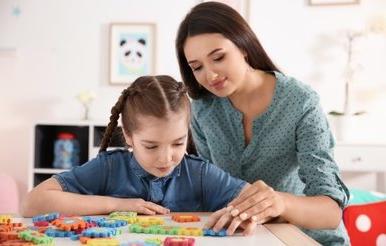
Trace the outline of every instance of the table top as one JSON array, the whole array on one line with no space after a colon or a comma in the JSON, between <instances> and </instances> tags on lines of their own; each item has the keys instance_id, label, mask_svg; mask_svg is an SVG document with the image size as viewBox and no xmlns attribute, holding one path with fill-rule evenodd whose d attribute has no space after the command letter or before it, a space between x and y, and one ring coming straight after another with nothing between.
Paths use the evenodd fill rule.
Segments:
<instances>
[{"instance_id":1,"label":"table top","mask_svg":"<svg viewBox=\"0 0 386 246\"><path fill-rule=\"evenodd\" d=\"M232 236L220 237L209 237L197 236L193 237L195 240L195 245L217 245L228 246L241 245L246 246L251 245L271 245L275 246L288 245L319 245L316 241L306 235L294 225L283 223L279 223L275 224L265 224L257 227L255 233L251 236L244 236L240 233L236 233ZM163 239L171 235L160 235L142 234L130 233L127 226L122 228L122 233L115 238L122 242L141 240L157 237ZM165 225L172 226L195 227L202 227L208 219L208 213L193 213L200 216L201 222L178 223L172 220L171 221L171 216L156 216L159 217L164 218ZM68 238L55 238L55 245L80 245L80 241L73 241ZM21 222L27 225L32 225L32 221L31 218L14 218L13 221L17 222Z\"/></svg>"}]
</instances>

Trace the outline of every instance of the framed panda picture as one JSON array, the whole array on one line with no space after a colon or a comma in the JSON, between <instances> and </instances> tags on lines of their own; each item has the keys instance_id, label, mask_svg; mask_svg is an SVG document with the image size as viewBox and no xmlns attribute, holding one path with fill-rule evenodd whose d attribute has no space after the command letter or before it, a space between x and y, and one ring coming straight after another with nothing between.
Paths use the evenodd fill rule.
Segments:
<instances>
[{"instance_id":1,"label":"framed panda picture","mask_svg":"<svg viewBox=\"0 0 386 246\"><path fill-rule=\"evenodd\" d=\"M145 75L153 75L155 71L155 24L151 23L112 23L110 26L110 84L128 84L134 81L137 77Z\"/></svg>"}]
</instances>

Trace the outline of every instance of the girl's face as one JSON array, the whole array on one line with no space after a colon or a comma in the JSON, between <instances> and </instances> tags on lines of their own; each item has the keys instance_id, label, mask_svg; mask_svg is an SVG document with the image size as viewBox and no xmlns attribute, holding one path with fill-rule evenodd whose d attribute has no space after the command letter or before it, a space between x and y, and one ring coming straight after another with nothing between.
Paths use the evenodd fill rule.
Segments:
<instances>
[{"instance_id":1,"label":"girl's face","mask_svg":"<svg viewBox=\"0 0 386 246\"><path fill-rule=\"evenodd\" d=\"M149 173L157 177L164 177L171 173L174 169L181 161L186 151L188 131L188 124L187 113L182 111L178 113L170 112L167 118L162 119L150 116L139 116L138 123L140 127L129 136L125 135L126 142L133 148L133 153L139 164Z\"/></svg>"},{"instance_id":2,"label":"girl's face","mask_svg":"<svg viewBox=\"0 0 386 246\"><path fill-rule=\"evenodd\" d=\"M215 95L221 97L225 97L230 95L241 88L245 84L247 73L249 66L245 59L245 54L231 41L220 34L216 33L212 33L208 34L202 34L187 38L184 47L184 52L188 63L191 68L196 79L202 86Z\"/></svg>"}]
</instances>

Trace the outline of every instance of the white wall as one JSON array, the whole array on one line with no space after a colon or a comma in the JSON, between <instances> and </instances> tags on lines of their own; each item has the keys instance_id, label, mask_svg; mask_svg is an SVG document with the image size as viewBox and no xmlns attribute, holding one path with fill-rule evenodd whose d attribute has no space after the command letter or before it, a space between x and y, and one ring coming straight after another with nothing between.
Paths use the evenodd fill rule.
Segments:
<instances>
[{"instance_id":1,"label":"white wall","mask_svg":"<svg viewBox=\"0 0 386 246\"><path fill-rule=\"evenodd\" d=\"M34 122L45 120L56 120L81 119L82 109L74 97L80 90L91 89L97 93L97 99L92 103L91 114L92 119L107 121L110 109L123 87L108 85L108 25L112 22L154 22L157 26L156 74L168 74L180 78L174 50L174 41L178 24L190 8L199 1L195 0L188 1L174 0L161 1L151 0L132 1L116 0L68 0L64 1L52 0L0 0L0 147L0 170L15 176L23 196L27 188L27 174L32 148L32 127ZM367 17L381 10L386 10L386 0L362 0L360 5L328 7L309 7L304 0L286 0L258 1L250 0L250 23L270 55L283 71L298 78L311 85L321 94L322 103L326 110L341 109L343 88L341 72L344 65L345 53L328 40L336 40L338 31L349 27L356 28L366 22ZM369 112L369 120L363 122L376 126L359 131L362 137L380 138L379 130L384 132L385 115L379 118L386 103L380 94L385 96L386 82L384 74L386 54L386 41L377 37L370 40L361 41L358 50L364 69L359 76L366 84L359 87L371 96L365 97L358 105ZM20 7L20 15L12 15L13 7ZM373 88L384 88L374 93Z\"/></svg>"}]
</instances>

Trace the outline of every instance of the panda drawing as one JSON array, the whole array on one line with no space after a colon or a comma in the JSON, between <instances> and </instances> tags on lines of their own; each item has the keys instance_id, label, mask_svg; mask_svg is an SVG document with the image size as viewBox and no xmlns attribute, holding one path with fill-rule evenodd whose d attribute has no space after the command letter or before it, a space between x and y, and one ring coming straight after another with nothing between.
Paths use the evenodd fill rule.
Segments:
<instances>
[{"instance_id":1,"label":"panda drawing","mask_svg":"<svg viewBox=\"0 0 386 246\"><path fill-rule=\"evenodd\" d=\"M122 39L120 42L120 58L121 63L126 70L125 72L129 74L146 74L145 68L146 50L146 43L145 39L140 38L138 39Z\"/></svg>"}]
</instances>

